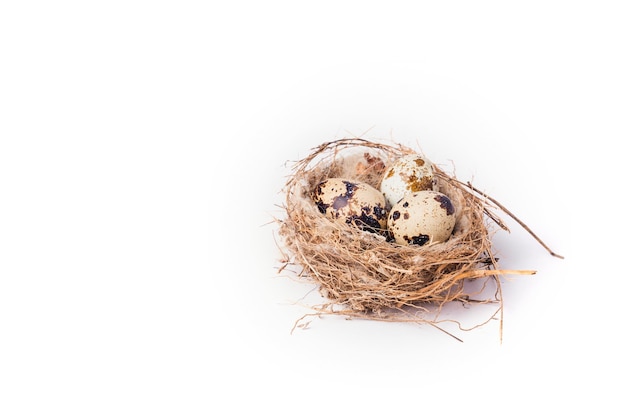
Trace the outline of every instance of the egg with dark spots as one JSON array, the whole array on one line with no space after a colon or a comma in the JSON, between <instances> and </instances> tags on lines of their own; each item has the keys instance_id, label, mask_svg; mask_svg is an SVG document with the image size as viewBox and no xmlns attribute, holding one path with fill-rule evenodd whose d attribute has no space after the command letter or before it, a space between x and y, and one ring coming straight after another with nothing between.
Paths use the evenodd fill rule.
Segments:
<instances>
[{"instance_id":1,"label":"egg with dark spots","mask_svg":"<svg viewBox=\"0 0 626 417\"><path fill-rule=\"evenodd\" d=\"M381 180L380 189L384 196L389 208L395 204L406 195L412 193L425 190L431 190L438 191L432 163L420 154L415 153L403 156L394 161L384 172Z\"/></svg>"},{"instance_id":2,"label":"egg with dark spots","mask_svg":"<svg viewBox=\"0 0 626 417\"><path fill-rule=\"evenodd\" d=\"M450 237L456 223L456 211L451 199L441 192L429 190L409 194L394 205L390 211L387 225L390 236L400 245L411 245L424 246L447 241Z\"/></svg>"},{"instance_id":3,"label":"egg with dark spots","mask_svg":"<svg viewBox=\"0 0 626 417\"><path fill-rule=\"evenodd\" d=\"M358 182L343 178L330 178L317 184L311 194L312 199L321 214L334 221L344 222L370 232L379 232L386 228L388 215L386 208L385 198L380 191L365 182Z\"/></svg>"}]
</instances>

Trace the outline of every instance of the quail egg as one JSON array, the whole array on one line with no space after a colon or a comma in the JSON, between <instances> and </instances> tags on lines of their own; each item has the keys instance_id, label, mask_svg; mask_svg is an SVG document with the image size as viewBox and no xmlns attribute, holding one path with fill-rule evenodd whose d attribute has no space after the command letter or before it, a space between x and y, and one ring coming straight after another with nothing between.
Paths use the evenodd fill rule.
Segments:
<instances>
[{"instance_id":1,"label":"quail egg","mask_svg":"<svg viewBox=\"0 0 626 417\"><path fill-rule=\"evenodd\" d=\"M384 197L380 191L366 183L353 181L343 178L330 178L319 183L312 192L312 198L321 213L332 220L345 222L370 232L378 232L386 228L387 220L387 214Z\"/></svg>"},{"instance_id":2,"label":"quail egg","mask_svg":"<svg viewBox=\"0 0 626 417\"><path fill-rule=\"evenodd\" d=\"M425 190L432 190L437 191L435 176L431 162L419 154L415 153L406 155L396 160L387 168L383 174L380 186L381 191L385 197L388 207L392 206L395 204L407 194Z\"/></svg>"},{"instance_id":3,"label":"quail egg","mask_svg":"<svg viewBox=\"0 0 626 417\"><path fill-rule=\"evenodd\" d=\"M414 245L423 246L446 241L450 238L456 222L455 208L449 198L442 193L429 190L409 194L395 204L389 212L388 223L388 228L390 235L399 245Z\"/></svg>"}]
</instances>

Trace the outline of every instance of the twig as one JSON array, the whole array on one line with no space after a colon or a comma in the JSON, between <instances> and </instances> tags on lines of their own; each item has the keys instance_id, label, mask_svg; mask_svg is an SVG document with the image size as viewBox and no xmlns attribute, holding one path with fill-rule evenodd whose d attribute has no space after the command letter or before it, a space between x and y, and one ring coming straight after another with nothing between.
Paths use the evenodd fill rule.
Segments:
<instances>
[{"instance_id":1,"label":"twig","mask_svg":"<svg viewBox=\"0 0 626 417\"><path fill-rule=\"evenodd\" d=\"M510 211L495 199L483 192L474 187L470 182L465 183L455 180L457 182L467 187L478 194L487 199L494 204L505 213L514 220L521 226L540 244L553 256L564 260L564 256L557 254L544 243L529 227Z\"/></svg>"}]
</instances>

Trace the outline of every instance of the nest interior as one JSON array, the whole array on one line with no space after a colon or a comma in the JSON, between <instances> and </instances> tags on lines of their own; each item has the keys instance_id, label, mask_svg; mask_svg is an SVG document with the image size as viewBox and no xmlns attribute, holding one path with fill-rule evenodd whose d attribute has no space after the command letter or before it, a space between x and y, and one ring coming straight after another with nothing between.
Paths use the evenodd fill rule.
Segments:
<instances>
[{"instance_id":1,"label":"nest interior","mask_svg":"<svg viewBox=\"0 0 626 417\"><path fill-rule=\"evenodd\" d=\"M354 138L326 142L316 148L306 157L296 162L283 190L285 195L284 218L279 220L279 235L288 255L281 270L289 264L298 265L301 269L299 276L316 284L327 303L313 307L317 312L395 321L436 321L425 316L452 301L488 303L496 303L496 310L485 322L502 312L499 275L511 273L529 274L535 271L501 271L492 250L491 239L496 226L507 228L493 212L490 200L467 183L463 183L433 164L439 189L451 199L457 212L457 221L451 237L446 242L423 246L404 246L388 241L383 235L362 230L346 223L333 221L323 216L311 198L311 193L320 182L330 177L340 177L365 182L378 189L385 167L404 154L419 153L401 144L372 142L364 139ZM464 282L478 278L495 280L496 293L485 298L468 289Z\"/></svg>"}]
</instances>

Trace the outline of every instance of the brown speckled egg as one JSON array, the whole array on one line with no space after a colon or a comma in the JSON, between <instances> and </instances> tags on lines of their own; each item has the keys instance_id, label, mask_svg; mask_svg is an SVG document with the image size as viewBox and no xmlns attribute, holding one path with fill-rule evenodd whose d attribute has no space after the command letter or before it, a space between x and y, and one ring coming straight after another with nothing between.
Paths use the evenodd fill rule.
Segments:
<instances>
[{"instance_id":1,"label":"brown speckled egg","mask_svg":"<svg viewBox=\"0 0 626 417\"><path fill-rule=\"evenodd\" d=\"M319 183L312 192L312 198L321 213L333 220L346 222L367 231L376 232L386 228L387 220L387 212L385 208L385 199L381 192L366 183L353 181L342 178L331 178Z\"/></svg>"},{"instance_id":2,"label":"brown speckled egg","mask_svg":"<svg viewBox=\"0 0 626 417\"><path fill-rule=\"evenodd\" d=\"M435 176L431 162L419 154L410 154L399 158L390 165L383 174L380 186L381 191L385 197L389 208L395 204L406 195L412 193L425 190L432 190L437 191Z\"/></svg>"},{"instance_id":3,"label":"brown speckled egg","mask_svg":"<svg viewBox=\"0 0 626 417\"><path fill-rule=\"evenodd\" d=\"M450 238L456 222L456 216L455 209L450 199L445 195L439 192L427 190L409 194L395 204L389 212L388 223L388 229L395 242L402 245L416 245L423 246L446 241Z\"/></svg>"}]
</instances>

